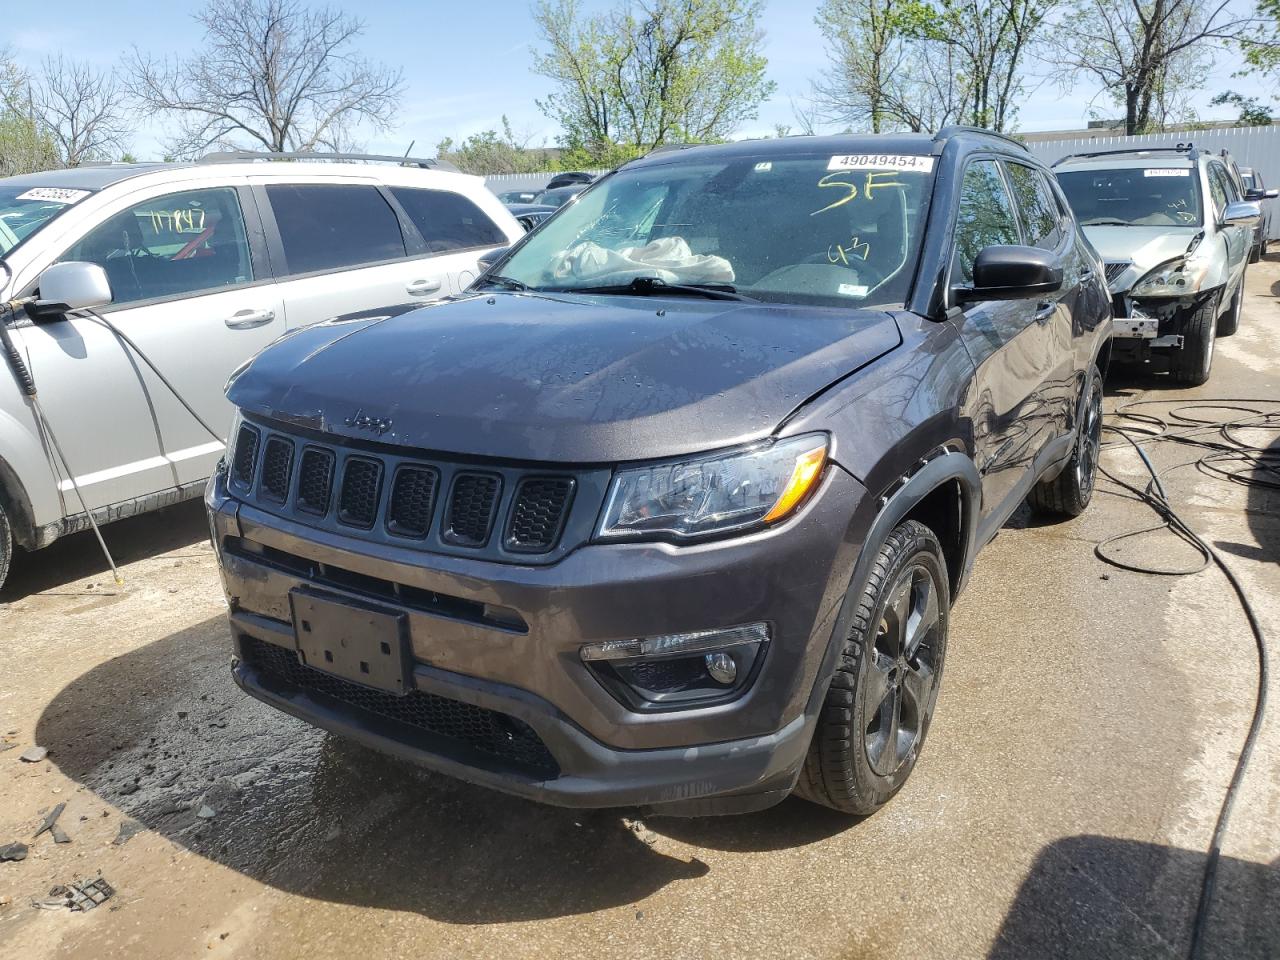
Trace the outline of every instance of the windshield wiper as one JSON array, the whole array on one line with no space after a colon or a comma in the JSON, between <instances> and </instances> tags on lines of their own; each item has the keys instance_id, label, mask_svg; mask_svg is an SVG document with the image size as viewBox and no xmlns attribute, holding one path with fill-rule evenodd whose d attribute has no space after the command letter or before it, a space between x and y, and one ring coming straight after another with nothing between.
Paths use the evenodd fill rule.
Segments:
<instances>
[{"instance_id":1,"label":"windshield wiper","mask_svg":"<svg viewBox=\"0 0 1280 960\"><path fill-rule=\"evenodd\" d=\"M1114 218L1100 217L1098 218L1092 218L1081 222L1081 225L1132 225L1130 221Z\"/></svg>"},{"instance_id":2,"label":"windshield wiper","mask_svg":"<svg viewBox=\"0 0 1280 960\"><path fill-rule=\"evenodd\" d=\"M687 284L669 283L657 277L642 277L633 279L625 284L555 288L556 292L569 292L599 294L648 295L671 295L696 296L708 299L747 302L760 302L755 298L738 293L731 284L723 283Z\"/></svg>"},{"instance_id":3,"label":"windshield wiper","mask_svg":"<svg viewBox=\"0 0 1280 960\"><path fill-rule=\"evenodd\" d=\"M528 285L523 282L516 279L500 275L481 276L476 282L476 286L495 286L514 291L524 291L529 289Z\"/></svg>"}]
</instances>

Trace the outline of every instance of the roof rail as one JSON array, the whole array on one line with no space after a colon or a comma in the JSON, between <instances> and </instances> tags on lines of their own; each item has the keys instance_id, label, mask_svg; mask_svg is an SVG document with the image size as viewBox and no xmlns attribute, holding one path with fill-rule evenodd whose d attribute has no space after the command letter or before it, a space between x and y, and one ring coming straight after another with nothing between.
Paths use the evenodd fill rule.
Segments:
<instances>
[{"instance_id":1,"label":"roof rail","mask_svg":"<svg viewBox=\"0 0 1280 960\"><path fill-rule=\"evenodd\" d=\"M1199 153L1191 142L1179 143L1174 146L1135 146L1124 148L1068 154L1056 161L1050 166L1054 167L1069 160L1157 152L1185 153L1190 160L1194 161Z\"/></svg>"},{"instance_id":2,"label":"roof rail","mask_svg":"<svg viewBox=\"0 0 1280 960\"><path fill-rule=\"evenodd\" d=\"M435 158L417 158L405 156L384 155L346 152L325 152L305 151L289 152L233 150L207 154L198 159L197 163L220 163L261 160L347 161L351 160L395 163L402 166L458 172L452 164Z\"/></svg>"},{"instance_id":3,"label":"roof rail","mask_svg":"<svg viewBox=\"0 0 1280 960\"><path fill-rule=\"evenodd\" d=\"M1010 135L980 127L968 125L947 125L938 130L932 139L936 142L948 139L953 136L960 133L968 133L985 135L1000 139L1026 150L1027 148L1025 143Z\"/></svg>"}]
</instances>

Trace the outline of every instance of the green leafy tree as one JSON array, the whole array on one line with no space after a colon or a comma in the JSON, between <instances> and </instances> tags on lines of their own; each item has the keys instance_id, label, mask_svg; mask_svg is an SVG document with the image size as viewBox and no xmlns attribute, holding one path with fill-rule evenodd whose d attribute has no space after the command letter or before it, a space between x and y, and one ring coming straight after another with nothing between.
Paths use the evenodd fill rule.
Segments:
<instances>
[{"instance_id":1,"label":"green leafy tree","mask_svg":"<svg viewBox=\"0 0 1280 960\"><path fill-rule=\"evenodd\" d=\"M762 0L623 0L606 12L587 16L580 0L539 0L532 11L542 45L534 51L533 71L551 80L556 90L537 106L563 129L561 141L572 157L606 165L668 142L702 142L722 140L758 114L759 104L773 93L776 85L765 77L767 61L761 50L762 35L755 25L762 11Z\"/></svg>"},{"instance_id":2,"label":"green leafy tree","mask_svg":"<svg viewBox=\"0 0 1280 960\"><path fill-rule=\"evenodd\" d=\"M29 80L25 72L9 59L4 49L0 49L0 177L4 177L61 167L56 144L36 119Z\"/></svg>"},{"instance_id":3,"label":"green leafy tree","mask_svg":"<svg viewBox=\"0 0 1280 960\"><path fill-rule=\"evenodd\" d=\"M1238 120L1242 125L1253 126L1266 126L1273 123L1273 117L1270 109L1256 97L1247 97L1237 92L1227 91L1217 95L1209 102L1215 106L1230 105L1236 107L1239 111Z\"/></svg>"},{"instance_id":4,"label":"green leafy tree","mask_svg":"<svg viewBox=\"0 0 1280 960\"><path fill-rule=\"evenodd\" d=\"M1243 74L1259 76L1267 80L1271 90L1280 90L1280 0L1260 0L1257 7L1257 24L1255 30L1241 33L1239 40L1247 63Z\"/></svg>"},{"instance_id":5,"label":"green leafy tree","mask_svg":"<svg viewBox=\"0 0 1280 960\"><path fill-rule=\"evenodd\" d=\"M452 163L464 172L481 175L539 172L553 168L553 159L546 150L529 147L529 137L517 137L505 115L501 119L501 131L489 130L469 136L461 144L455 144L452 138L446 138L437 145L437 156Z\"/></svg>"}]
</instances>

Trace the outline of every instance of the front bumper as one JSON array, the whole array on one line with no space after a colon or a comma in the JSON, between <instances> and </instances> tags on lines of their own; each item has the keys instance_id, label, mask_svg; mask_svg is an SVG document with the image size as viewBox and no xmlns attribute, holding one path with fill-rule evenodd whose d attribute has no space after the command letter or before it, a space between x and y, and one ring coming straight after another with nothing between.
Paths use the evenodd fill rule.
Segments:
<instances>
[{"instance_id":1,"label":"front bumper","mask_svg":"<svg viewBox=\"0 0 1280 960\"><path fill-rule=\"evenodd\" d=\"M737 812L765 807L787 796L804 760L815 714L820 669L861 543L856 538L873 506L855 479L833 464L813 498L790 521L749 536L679 547L665 544L590 544L549 565L537 567L428 554L359 541L278 518L230 497L220 475L213 478L206 494L236 645L235 680L251 695L324 728L459 778L541 801L575 807L641 806L679 815ZM662 712L637 712L619 702L582 663L577 651L585 643L682 632L761 621L773 632L754 682L733 702ZM413 655L411 709L355 684L336 689L330 677L297 663L289 604L290 590L306 587L403 611ZM410 720L442 710L447 714L446 732Z\"/></svg>"},{"instance_id":2,"label":"front bumper","mask_svg":"<svg viewBox=\"0 0 1280 960\"><path fill-rule=\"evenodd\" d=\"M1207 290L1192 296L1160 298L1133 299L1125 292L1113 293L1113 311L1112 332L1118 348L1141 352L1155 348L1180 348L1183 343L1183 326L1186 317L1197 309L1207 298L1215 295L1217 290Z\"/></svg>"}]
</instances>

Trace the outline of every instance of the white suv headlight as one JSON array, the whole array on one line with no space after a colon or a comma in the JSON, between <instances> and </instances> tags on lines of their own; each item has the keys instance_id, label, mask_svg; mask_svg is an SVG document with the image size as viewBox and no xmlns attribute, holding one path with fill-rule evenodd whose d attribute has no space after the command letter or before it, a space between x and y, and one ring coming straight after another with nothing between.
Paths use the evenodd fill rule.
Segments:
<instances>
[{"instance_id":1,"label":"white suv headlight","mask_svg":"<svg viewBox=\"0 0 1280 960\"><path fill-rule=\"evenodd\" d=\"M812 434L769 443L733 453L624 469L615 474L597 536L601 538L671 537L684 538L736 530L774 522L790 514L816 486L826 461L828 442L826 435Z\"/></svg>"},{"instance_id":2,"label":"white suv headlight","mask_svg":"<svg viewBox=\"0 0 1280 960\"><path fill-rule=\"evenodd\" d=\"M1208 272L1208 261L1179 257L1158 266L1139 279L1128 294L1132 297L1175 297L1197 293Z\"/></svg>"}]
</instances>

